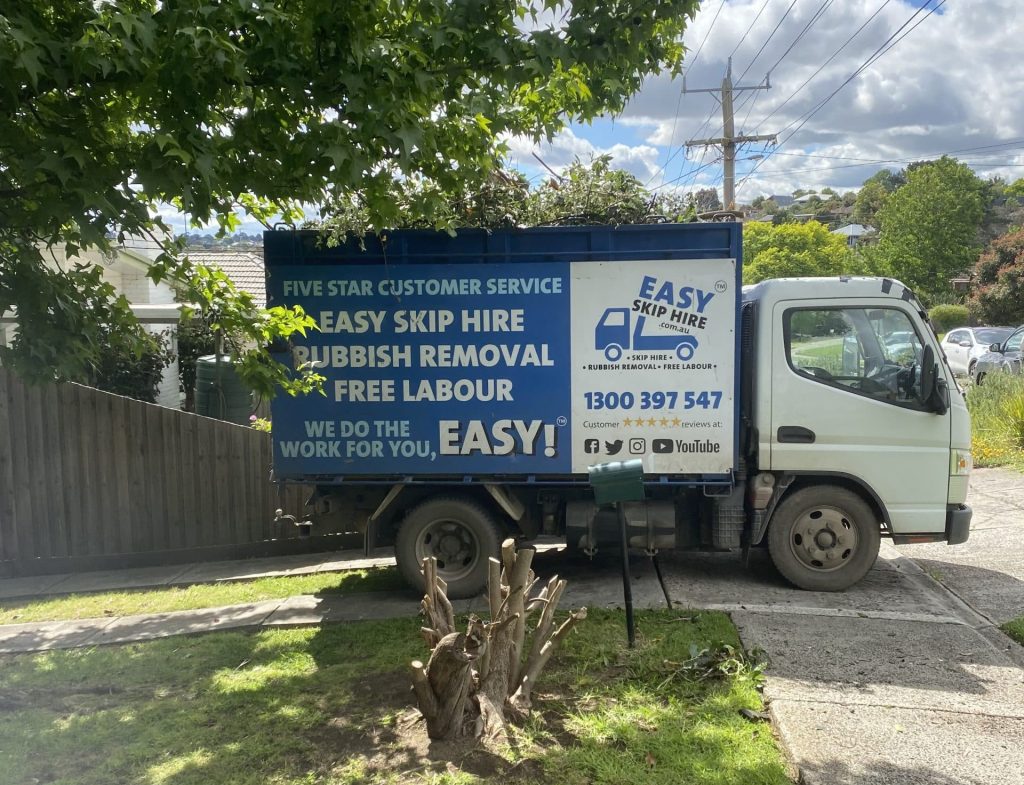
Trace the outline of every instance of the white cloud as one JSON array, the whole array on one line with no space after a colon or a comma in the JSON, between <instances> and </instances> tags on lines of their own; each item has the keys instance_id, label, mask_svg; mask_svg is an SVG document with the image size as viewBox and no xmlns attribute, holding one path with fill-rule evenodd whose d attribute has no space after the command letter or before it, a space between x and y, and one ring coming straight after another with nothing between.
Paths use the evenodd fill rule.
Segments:
<instances>
[{"instance_id":1,"label":"white cloud","mask_svg":"<svg viewBox=\"0 0 1024 785\"><path fill-rule=\"evenodd\" d=\"M1024 23L1024 5L1017 0L960 0L925 18L927 8L913 21L924 20L877 62L840 91L802 125L802 117L828 98L921 4L891 0L851 43L801 90L797 90L886 0L845 0L834 2L785 58L783 54L821 5L799 1L741 81L745 86L762 82L767 68L783 57L771 75L772 90L736 95L737 125L747 133L781 132L779 154L766 157L738 194L748 200L762 193L789 192L799 187L854 188L880 167L902 168L903 163L852 165L863 162L798 157L781 153L808 153L851 158L913 160L1024 137L1024 59L1019 55ZM736 48L732 69L736 83L792 1L771 0L745 40L736 47L764 0L728 0L695 62L693 56L707 32L719 4L707 2L684 38L691 62L686 81L689 88L720 86L729 54ZM663 177L673 179L680 168L679 145L696 136L717 136L721 130L721 111L709 94L687 94L680 99L681 79L653 77L631 101L617 126L647 130L646 145L660 149L654 171L675 154ZM1024 167L988 165L1021 163L1019 149L966 150L955 154L986 177L998 174L1012 180L1024 175ZM697 176L697 182L720 181L720 169L713 167L708 176ZM574 129L584 142L588 135L586 127ZM758 153L761 147L740 152L740 158ZM645 151L644 164L649 170L651 158ZM740 176L752 164L738 166Z\"/></svg>"},{"instance_id":2,"label":"white cloud","mask_svg":"<svg viewBox=\"0 0 1024 785\"><path fill-rule=\"evenodd\" d=\"M596 156L611 155L613 167L627 171L645 183L659 172L657 160L660 153L658 149L650 145L629 145L617 143L607 147L600 147L575 133L581 129L565 129L548 142L536 144L531 139L523 137L510 137L507 141L510 160L515 168L526 169L539 167L535 154L554 171L559 172L578 159L585 162Z\"/></svg>"}]
</instances>

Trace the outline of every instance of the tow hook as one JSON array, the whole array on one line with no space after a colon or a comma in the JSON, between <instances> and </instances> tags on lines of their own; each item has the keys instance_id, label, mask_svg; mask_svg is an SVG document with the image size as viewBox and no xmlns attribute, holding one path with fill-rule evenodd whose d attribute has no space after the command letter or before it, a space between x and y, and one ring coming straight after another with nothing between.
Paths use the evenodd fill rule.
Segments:
<instances>
[{"instance_id":1,"label":"tow hook","mask_svg":"<svg viewBox=\"0 0 1024 785\"><path fill-rule=\"evenodd\" d=\"M299 520L295 515L285 514L281 508L275 510L275 514L274 523L280 523L284 521L289 521L298 528L298 533L300 538L307 538L311 536L311 531L313 524L311 520Z\"/></svg>"}]
</instances>

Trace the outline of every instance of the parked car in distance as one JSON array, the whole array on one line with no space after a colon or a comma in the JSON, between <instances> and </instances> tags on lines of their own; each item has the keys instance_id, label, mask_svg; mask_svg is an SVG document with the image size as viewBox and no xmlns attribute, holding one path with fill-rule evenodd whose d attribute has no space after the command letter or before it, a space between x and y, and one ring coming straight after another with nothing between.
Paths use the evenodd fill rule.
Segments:
<instances>
[{"instance_id":1,"label":"parked car in distance","mask_svg":"<svg viewBox=\"0 0 1024 785\"><path fill-rule=\"evenodd\" d=\"M1013 331L1014 327L974 327L953 329L945 335L940 344L946 355L950 367L955 374L965 375L974 378L975 364L980 357L988 352L992 344L1000 344L1007 340Z\"/></svg>"},{"instance_id":2,"label":"parked car in distance","mask_svg":"<svg viewBox=\"0 0 1024 785\"><path fill-rule=\"evenodd\" d=\"M1008 338L1000 343L993 343L989 350L981 355L975 362L970 376L973 383L977 385L982 384L985 376L993 372L1004 371L1014 373L1021 373L1021 345L1024 340L1024 325L1012 331Z\"/></svg>"}]
</instances>

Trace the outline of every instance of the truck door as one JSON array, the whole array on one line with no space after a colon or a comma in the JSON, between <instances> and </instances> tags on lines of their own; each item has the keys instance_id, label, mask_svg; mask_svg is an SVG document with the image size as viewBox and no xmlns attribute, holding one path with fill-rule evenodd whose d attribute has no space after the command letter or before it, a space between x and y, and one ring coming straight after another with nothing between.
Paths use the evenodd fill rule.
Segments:
<instances>
[{"instance_id":1,"label":"truck door","mask_svg":"<svg viewBox=\"0 0 1024 785\"><path fill-rule=\"evenodd\" d=\"M873 491L886 509L894 534L944 532L949 477L951 414L936 415L921 400L921 361L925 343L919 322L905 304L886 298L875 303L836 306L834 301L782 301L775 304L772 320L772 393L771 469L826 475L844 475L858 478Z\"/></svg>"}]
</instances>

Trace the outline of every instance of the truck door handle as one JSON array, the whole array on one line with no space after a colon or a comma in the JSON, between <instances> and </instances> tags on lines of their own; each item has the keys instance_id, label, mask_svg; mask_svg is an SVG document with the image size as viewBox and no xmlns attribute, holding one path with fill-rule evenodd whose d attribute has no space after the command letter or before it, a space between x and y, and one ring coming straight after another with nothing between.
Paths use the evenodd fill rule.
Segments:
<instances>
[{"instance_id":1,"label":"truck door handle","mask_svg":"<svg viewBox=\"0 0 1024 785\"><path fill-rule=\"evenodd\" d=\"M816 436L812 430L799 426L780 426L777 432L777 441L780 443L798 443L809 444L815 442Z\"/></svg>"}]
</instances>

